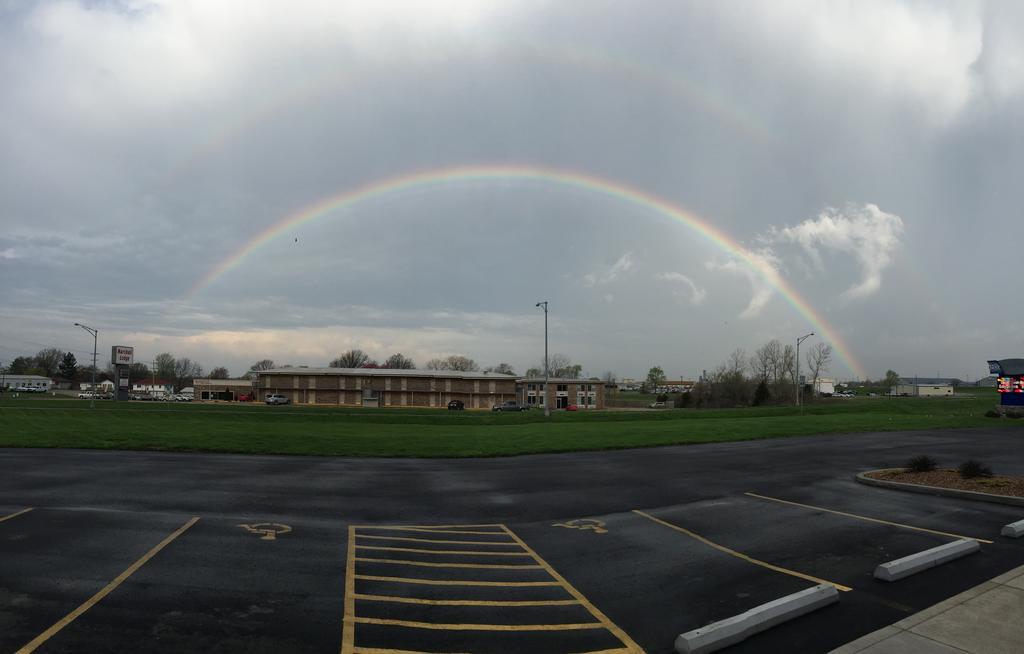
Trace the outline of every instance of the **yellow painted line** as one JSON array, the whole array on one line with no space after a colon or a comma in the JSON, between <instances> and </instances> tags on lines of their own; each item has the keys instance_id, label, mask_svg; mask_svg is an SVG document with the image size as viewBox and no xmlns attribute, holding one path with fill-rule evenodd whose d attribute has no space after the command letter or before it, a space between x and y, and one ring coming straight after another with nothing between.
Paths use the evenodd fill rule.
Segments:
<instances>
[{"instance_id":1,"label":"yellow painted line","mask_svg":"<svg viewBox=\"0 0 1024 654\"><path fill-rule=\"evenodd\" d=\"M437 606L484 606L507 607L532 606L557 606L578 605L579 601L575 599L559 600L470 600L448 599L427 599L408 597L374 595L357 593L354 598L360 600L393 603L419 604Z\"/></svg>"},{"instance_id":2,"label":"yellow painted line","mask_svg":"<svg viewBox=\"0 0 1024 654\"><path fill-rule=\"evenodd\" d=\"M450 540L428 539L420 538L393 536L385 536L361 534L357 534L357 538L363 539L386 540L409 542L419 542L441 544L476 545L501 546L507 546L518 547L518 543L512 542L476 541Z\"/></svg>"},{"instance_id":3,"label":"yellow painted line","mask_svg":"<svg viewBox=\"0 0 1024 654\"><path fill-rule=\"evenodd\" d=\"M398 547L357 545L357 549L366 550L394 551L401 552L435 554L454 555L487 556L501 556L505 557L526 556L531 556L526 552L518 552L484 551L460 550L439 550L410 548Z\"/></svg>"},{"instance_id":4,"label":"yellow painted line","mask_svg":"<svg viewBox=\"0 0 1024 654\"><path fill-rule=\"evenodd\" d=\"M0 517L0 523L14 518L24 514L33 510L33 508L29 507L31 508L26 508L5 516Z\"/></svg>"},{"instance_id":5,"label":"yellow painted line","mask_svg":"<svg viewBox=\"0 0 1024 654\"><path fill-rule=\"evenodd\" d=\"M765 562L726 547L705 538L683 527L668 522L639 510L634 510L633 512L655 522L691 537L715 549L753 564L781 573L811 581L817 584L826 584L834 586L838 590L846 592L853 590L852 588L839 584Z\"/></svg>"},{"instance_id":6,"label":"yellow painted line","mask_svg":"<svg viewBox=\"0 0 1024 654\"><path fill-rule=\"evenodd\" d=\"M360 529L369 529L369 528L381 530L408 531L419 533L438 533L449 534L472 535L488 535L493 536L504 535L500 532L492 531L463 531L440 528L412 527L398 526L391 527L386 526L377 526L373 527L357 527Z\"/></svg>"},{"instance_id":7,"label":"yellow painted line","mask_svg":"<svg viewBox=\"0 0 1024 654\"><path fill-rule=\"evenodd\" d=\"M356 647L353 654L439 654L435 652L429 652L417 650L404 650L385 648L378 648ZM447 654L457 654L455 653L444 653ZM470 654L468 653L459 653L462 654Z\"/></svg>"},{"instance_id":8,"label":"yellow painted line","mask_svg":"<svg viewBox=\"0 0 1024 654\"><path fill-rule=\"evenodd\" d=\"M488 581L462 580L439 580L397 577L368 575L355 575L355 579L359 580L392 582L409 584L430 585L505 587L543 587L560 586L560 582L550 581L522 582Z\"/></svg>"},{"instance_id":9,"label":"yellow painted line","mask_svg":"<svg viewBox=\"0 0 1024 654\"><path fill-rule=\"evenodd\" d=\"M354 621L355 613L354 608L355 582L356 578L355 565L355 527L350 525L348 531L348 540L346 562L346 573L343 616L341 654L354 654Z\"/></svg>"},{"instance_id":10,"label":"yellow painted line","mask_svg":"<svg viewBox=\"0 0 1024 654\"><path fill-rule=\"evenodd\" d=\"M938 535L946 536L959 539L975 540L982 543L991 544L994 542L989 540L913 526L889 521L845 512L761 495L747 491L745 495L756 498L813 510L825 512L870 522Z\"/></svg>"},{"instance_id":11,"label":"yellow painted line","mask_svg":"<svg viewBox=\"0 0 1024 654\"><path fill-rule=\"evenodd\" d=\"M604 627L618 638L626 647L626 651L632 654L643 654L644 650L630 638L628 634L615 624L542 558L517 535L504 525L501 525L502 529L525 550L531 554L535 561L571 595L581 603Z\"/></svg>"},{"instance_id":12,"label":"yellow painted line","mask_svg":"<svg viewBox=\"0 0 1024 654\"><path fill-rule=\"evenodd\" d=\"M485 524L460 524L424 525L359 525L354 528L359 529L449 529L466 528L464 529L489 527L498 528L502 526L497 523L487 523ZM487 532L488 533L502 533L501 531Z\"/></svg>"},{"instance_id":13,"label":"yellow painted line","mask_svg":"<svg viewBox=\"0 0 1024 654\"><path fill-rule=\"evenodd\" d=\"M35 650L108 595L165 547L194 525L200 517L193 517L188 521L165 538L89 599L27 644L18 650L16 654L29 654Z\"/></svg>"},{"instance_id":14,"label":"yellow painted line","mask_svg":"<svg viewBox=\"0 0 1024 654\"><path fill-rule=\"evenodd\" d=\"M463 623L436 623L365 617L356 617L354 621L364 624L395 626L434 630L511 631L561 631L599 629L606 627L602 622L586 623L544 624L485 624Z\"/></svg>"},{"instance_id":15,"label":"yellow painted line","mask_svg":"<svg viewBox=\"0 0 1024 654\"><path fill-rule=\"evenodd\" d=\"M496 569L519 569L523 570L534 569L542 569L542 566L537 565L491 564L449 563L441 562L429 562L408 560L356 557L355 562L378 563L402 565L420 567L455 568Z\"/></svg>"},{"instance_id":16,"label":"yellow painted line","mask_svg":"<svg viewBox=\"0 0 1024 654\"><path fill-rule=\"evenodd\" d=\"M404 650L386 648L362 647L356 647L353 654L439 654L436 652L430 652L418 650ZM597 650L577 653L580 654L630 654L630 650L623 648L616 648L614 649ZM443 654L458 654L447 652Z\"/></svg>"}]
</instances>

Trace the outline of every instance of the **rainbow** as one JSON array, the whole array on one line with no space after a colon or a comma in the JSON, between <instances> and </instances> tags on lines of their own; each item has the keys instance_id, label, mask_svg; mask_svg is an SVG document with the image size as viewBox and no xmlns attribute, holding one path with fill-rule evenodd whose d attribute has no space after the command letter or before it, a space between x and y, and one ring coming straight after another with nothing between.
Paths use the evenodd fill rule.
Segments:
<instances>
[{"instance_id":1,"label":"rainbow","mask_svg":"<svg viewBox=\"0 0 1024 654\"><path fill-rule=\"evenodd\" d=\"M186 299L191 299L216 280L238 266L251 254L269 242L301 225L338 210L365 201L398 192L468 181L522 181L554 184L595 193L637 206L675 220L695 232L720 249L738 259L776 289L796 311L812 325L819 337L831 343L840 360L859 378L866 378L866 374L839 334L778 272L756 253L749 250L712 224L692 213L652 194L608 179L572 171L532 165L474 165L425 170L378 181L319 200L271 224L210 270L187 292Z\"/></svg>"},{"instance_id":2,"label":"rainbow","mask_svg":"<svg viewBox=\"0 0 1024 654\"><path fill-rule=\"evenodd\" d=\"M560 66L599 75L614 76L630 83L640 83L682 101L687 109L694 108L757 144L774 144L776 140L773 133L751 113L708 87L682 76L679 72L633 58L622 52L607 52L579 45L553 45L541 43L528 43L498 47L497 52L511 62L531 62L539 67ZM331 68L284 87L275 94L249 104L247 112L231 114L227 121L216 125L203 137L192 144L181 158L175 160L164 175L171 181L193 168L201 161L222 151L259 127L280 118L287 110L312 104L328 92L351 85L353 93L369 80L381 78L393 72L385 68L372 75Z\"/></svg>"}]
</instances>

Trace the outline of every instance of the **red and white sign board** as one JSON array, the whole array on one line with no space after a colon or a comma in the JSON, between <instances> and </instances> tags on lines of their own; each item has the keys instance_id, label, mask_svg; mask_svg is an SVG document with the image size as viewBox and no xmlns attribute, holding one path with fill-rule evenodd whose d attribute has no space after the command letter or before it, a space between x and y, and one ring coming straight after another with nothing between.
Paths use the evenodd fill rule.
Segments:
<instances>
[{"instance_id":1,"label":"red and white sign board","mask_svg":"<svg viewBox=\"0 0 1024 654\"><path fill-rule=\"evenodd\" d=\"M112 349L111 361L113 365L131 365L133 362L133 347L123 346L113 346Z\"/></svg>"}]
</instances>

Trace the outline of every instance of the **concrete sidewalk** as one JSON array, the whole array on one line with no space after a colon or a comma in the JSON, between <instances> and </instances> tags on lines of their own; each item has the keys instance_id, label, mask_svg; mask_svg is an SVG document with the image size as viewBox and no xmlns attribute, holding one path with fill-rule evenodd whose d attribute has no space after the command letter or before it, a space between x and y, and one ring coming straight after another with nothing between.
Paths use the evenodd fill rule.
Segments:
<instances>
[{"instance_id":1,"label":"concrete sidewalk","mask_svg":"<svg viewBox=\"0 0 1024 654\"><path fill-rule=\"evenodd\" d=\"M874 632L834 650L830 654L945 654L966 652L981 654L1017 654L1024 648L1024 565L878 631Z\"/></svg>"}]
</instances>

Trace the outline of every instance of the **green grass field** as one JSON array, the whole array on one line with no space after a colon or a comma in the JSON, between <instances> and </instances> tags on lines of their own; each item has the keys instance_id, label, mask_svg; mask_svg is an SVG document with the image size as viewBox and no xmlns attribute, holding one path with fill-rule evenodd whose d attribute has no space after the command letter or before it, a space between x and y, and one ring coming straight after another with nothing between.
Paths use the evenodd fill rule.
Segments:
<instances>
[{"instance_id":1,"label":"green grass field","mask_svg":"<svg viewBox=\"0 0 1024 654\"><path fill-rule=\"evenodd\" d=\"M435 457L492 456L730 441L825 433L1020 425L1016 420L985 418L984 413L996 403L997 394L990 390L956 398L862 398L825 401L806 407L802 416L792 406L720 410L682 410L557 413L547 420L540 411L512 414L469 411L461 412L421 409L352 409L293 406L100 402L91 410L88 401L29 396L0 398L0 447L81 447L85 448L360 456Z\"/></svg>"}]
</instances>

